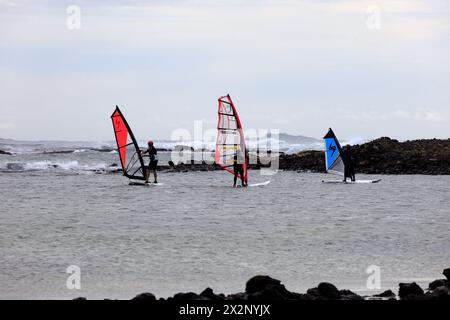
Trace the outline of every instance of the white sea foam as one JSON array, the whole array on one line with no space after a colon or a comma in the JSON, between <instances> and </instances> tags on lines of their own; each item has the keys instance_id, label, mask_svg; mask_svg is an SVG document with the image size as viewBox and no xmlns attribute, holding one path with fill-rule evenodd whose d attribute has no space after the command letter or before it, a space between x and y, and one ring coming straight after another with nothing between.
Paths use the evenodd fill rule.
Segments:
<instances>
[{"instance_id":1,"label":"white sea foam","mask_svg":"<svg viewBox=\"0 0 450 320\"><path fill-rule=\"evenodd\" d=\"M18 141L9 141L8 144L4 144L0 145L0 149L19 155L26 154L36 154L45 153L49 154L66 153L72 153L76 154L83 153L95 153L100 150L105 150L109 153L116 153L116 146L114 141L104 142L75 142L53 141L36 142ZM253 138L247 138L247 146L251 151L268 149L273 150L277 148L281 151L287 153L295 153L307 150L323 150L323 140L298 136L291 136L283 134L278 141L269 137L265 137L257 139ZM194 148L196 150L215 150L216 140L182 140L178 141L166 140L155 140L155 147L162 149L174 150L178 146L185 146ZM368 141L360 137L353 138L341 141L342 145L348 144L352 145L366 142ZM140 140L137 142L142 149L146 148L146 141Z\"/></svg>"},{"instance_id":2,"label":"white sea foam","mask_svg":"<svg viewBox=\"0 0 450 320\"><path fill-rule=\"evenodd\" d=\"M113 171L117 168L112 168L108 167L105 163L85 164L80 164L77 160L65 161L54 161L45 160L41 161L19 162L5 162L0 165L0 171L36 171L59 170L81 172L102 172Z\"/></svg>"}]
</instances>

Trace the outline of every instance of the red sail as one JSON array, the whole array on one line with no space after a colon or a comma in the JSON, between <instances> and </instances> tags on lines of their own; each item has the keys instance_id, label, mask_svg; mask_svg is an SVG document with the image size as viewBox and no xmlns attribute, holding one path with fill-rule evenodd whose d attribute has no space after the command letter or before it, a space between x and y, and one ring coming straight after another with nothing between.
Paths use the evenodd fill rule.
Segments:
<instances>
[{"instance_id":1,"label":"red sail","mask_svg":"<svg viewBox=\"0 0 450 320\"><path fill-rule=\"evenodd\" d=\"M144 162L141 155L139 147L129 126L119 108L117 106L111 117L113 125L119 155L124 175L131 179L145 180L145 169Z\"/></svg>"},{"instance_id":2,"label":"red sail","mask_svg":"<svg viewBox=\"0 0 450 320\"><path fill-rule=\"evenodd\" d=\"M238 163L243 163L244 175L244 180L247 184L248 176L248 161L246 145L242 125L234 105L229 95L218 98L218 124L217 128L218 132L217 136L215 156L215 162L223 168L234 175L233 164L237 158Z\"/></svg>"}]
</instances>

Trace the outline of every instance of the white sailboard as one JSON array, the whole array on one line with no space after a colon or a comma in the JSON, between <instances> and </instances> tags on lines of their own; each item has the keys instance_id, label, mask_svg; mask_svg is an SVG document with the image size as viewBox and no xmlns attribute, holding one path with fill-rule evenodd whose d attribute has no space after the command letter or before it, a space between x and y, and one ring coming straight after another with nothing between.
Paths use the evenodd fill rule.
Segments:
<instances>
[{"instance_id":1,"label":"white sailboard","mask_svg":"<svg viewBox=\"0 0 450 320\"><path fill-rule=\"evenodd\" d=\"M359 180L353 181L347 180L346 182L342 180L322 180L323 183L338 184L364 184L377 183L381 181L381 179L376 179L378 180Z\"/></svg>"},{"instance_id":2,"label":"white sailboard","mask_svg":"<svg viewBox=\"0 0 450 320\"><path fill-rule=\"evenodd\" d=\"M150 183L140 182L130 182L129 185L132 186L162 186L165 184L161 183L154 183L148 182Z\"/></svg>"},{"instance_id":3,"label":"white sailboard","mask_svg":"<svg viewBox=\"0 0 450 320\"><path fill-rule=\"evenodd\" d=\"M264 182L251 184L247 185L250 187L256 187L265 186L269 185L271 181L269 180Z\"/></svg>"}]
</instances>

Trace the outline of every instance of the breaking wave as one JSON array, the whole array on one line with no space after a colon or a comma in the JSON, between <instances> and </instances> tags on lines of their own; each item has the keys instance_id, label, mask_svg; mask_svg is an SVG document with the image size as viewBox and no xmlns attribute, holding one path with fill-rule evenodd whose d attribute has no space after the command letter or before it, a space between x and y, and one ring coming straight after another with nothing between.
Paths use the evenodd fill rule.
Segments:
<instances>
[{"instance_id":1,"label":"breaking wave","mask_svg":"<svg viewBox=\"0 0 450 320\"><path fill-rule=\"evenodd\" d=\"M120 169L115 165L106 165L106 163L86 164L81 164L77 161L54 161L45 160L43 161L19 162L20 161L11 162L7 162L0 165L0 171L7 172L37 171L46 171L55 170L70 171L80 173L107 173L116 172Z\"/></svg>"}]
</instances>

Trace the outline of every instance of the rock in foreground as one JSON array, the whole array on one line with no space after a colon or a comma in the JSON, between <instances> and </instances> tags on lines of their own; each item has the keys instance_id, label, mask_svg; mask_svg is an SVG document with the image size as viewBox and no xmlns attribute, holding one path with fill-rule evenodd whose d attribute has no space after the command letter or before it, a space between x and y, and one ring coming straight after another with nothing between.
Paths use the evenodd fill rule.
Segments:
<instances>
[{"instance_id":1,"label":"rock in foreground","mask_svg":"<svg viewBox=\"0 0 450 320\"><path fill-rule=\"evenodd\" d=\"M366 299L373 300L387 299L392 300L396 300L396 295L390 290L368 297L363 297L349 290L340 290L333 284L326 282L319 283L317 287L309 289L303 294L290 291L278 280L266 275L257 275L248 280L245 288L245 292L236 293L227 295L221 293L217 295L211 288L207 288L199 294L192 292L182 293L178 293L173 296L166 299L160 297L159 301L203 301L248 302L257 303L267 301L312 301L335 300L353 300L357 301ZM429 300L450 301L450 281L443 279L439 279L430 283L429 288L426 292L415 282L409 283L400 283L399 288L398 297L402 300ZM153 302L157 300L154 294L146 292L138 295L132 299L133 301L144 302ZM443 274L447 276L450 269L445 269ZM85 298L78 298L74 300L85 300Z\"/></svg>"}]
</instances>

